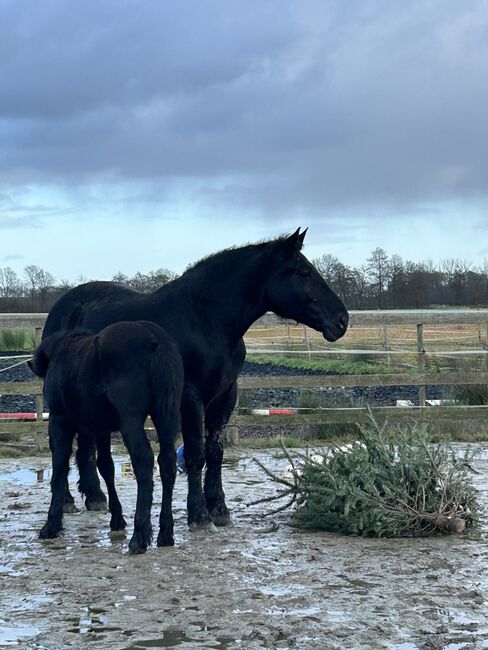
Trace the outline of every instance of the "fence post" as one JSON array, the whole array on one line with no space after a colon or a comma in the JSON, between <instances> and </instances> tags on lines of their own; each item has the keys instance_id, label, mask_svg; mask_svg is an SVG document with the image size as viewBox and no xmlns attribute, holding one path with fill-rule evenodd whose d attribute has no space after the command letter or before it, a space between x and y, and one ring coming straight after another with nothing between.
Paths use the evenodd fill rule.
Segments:
<instances>
[{"instance_id":1,"label":"fence post","mask_svg":"<svg viewBox=\"0 0 488 650\"><path fill-rule=\"evenodd\" d=\"M237 422L238 411L239 407L239 388L238 390L236 402L233 413L226 428L225 436L225 440L228 445L233 446L237 446L239 442L239 430Z\"/></svg>"},{"instance_id":2,"label":"fence post","mask_svg":"<svg viewBox=\"0 0 488 650\"><path fill-rule=\"evenodd\" d=\"M484 356L484 370L487 371L488 371L488 322L487 320L486 327L486 337L485 350L486 352Z\"/></svg>"},{"instance_id":3,"label":"fence post","mask_svg":"<svg viewBox=\"0 0 488 650\"><path fill-rule=\"evenodd\" d=\"M388 367L391 363L391 358L389 352L389 342L388 337L387 324L383 325L383 345L384 349L387 353L386 358Z\"/></svg>"},{"instance_id":4,"label":"fence post","mask_svg":"<svg viewBox=\"0 0 488 650\"><path fill-rule=\"evenodd\" d=\"M306 325L303 325L304 333L304 337L308 354L307 353L308 360L311 360L311 355L310 344L308 336L308 332L307 327Z\"/></svg>"},{"instance_id":5,"label":"fence post","mask_svg":"<svg viewBox=\"0 0 488 650\"><path fill-rule=\"evenodd\" d=\"M417 336L418 368L421 373L425 371L425 353L423 337L423 323L417 325ZM419 386L419 406L425 406L426 402L426 386Z\"/></svg>"},{"instance_id":6,"label":"fence post","mask_svg":"<svg viewBox=\"0 0 488 650\"><path fill-rule=\"evenodd\" d=\"M36 423L38 427L37 434L37 450L42 451L44 447L44 434L42 430L43 424L43 412L44 408L43 403L43 395L36 395ZM35 327L35 343L36 347L40 344L42 336L42 327Z\"/></svg>"}]
</instances>

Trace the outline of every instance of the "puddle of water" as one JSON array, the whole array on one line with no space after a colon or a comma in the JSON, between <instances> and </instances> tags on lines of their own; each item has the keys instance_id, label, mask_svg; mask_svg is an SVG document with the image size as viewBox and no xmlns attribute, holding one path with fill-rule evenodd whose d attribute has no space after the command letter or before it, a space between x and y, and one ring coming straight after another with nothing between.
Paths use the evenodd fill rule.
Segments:
<instances>
[{"instance_id":1,"label":"puddle of water","mask_svg":"<svg viewBox=\"0 0 488 650\"><path fill-rule=\"evenodd\" d=\"M27 638L33 637L39 634L39 629L31 626L11 627L4 626L0 624L0 646L14 645L18 645L19 643Z\"/></svg>"},{"instance_id":2,"label":"puddle of water","mask_svg":"<svg viewBox=\"0 0 488 650\"><path fill-rule=\"evenodd\" d=\"M215 628L208 628L206 624L200 622L191 624L187 627L186 631L178 628L169 628L163 632L163 636L159 638L135 640L132 643L126 650L141 650L144 648L158 648L188 647L202 648L200 647L226 649L231 644L236 642L237 638L226 635L219 635L213 638L207 638L203 639L201 635ZM195 637L190 636L191 633L195 634Z\"/></svg>"},{"instance_id":3,"label":"puddle of water","mask_svg":"<svg viewBox=\"0 0 488 650\"><path fill-rule=\"evenodd\" d=\"M51 468L42 468L40 469L26 468L19 469L4 473L0 475L0 481L10 481L30 485L44 482L50 480L52 472Z\"/></svg>"},{"instance_id":4,"label":"puddle of water","mask_svg":"<svg viewBox=\"0 0 488 650\"><path fill-rule=\"evenodd\" d=\"M66 619L71 623L75 624L67 629L68 633L85 635L83 634L103 634L109 632L121 631L120 627L108 625L109 621L108 617L101 614L94 616L84 615L84 618L74 619ZM96 608L90 608L90 610L93 614Z\"/></svg>"},{"instance_id":5,"label":"puddle of water","mask_svg":"<svg viewBox=\"0 0 488 650\"><path fill-rule=\"evenodd\" d=\"M290 583L286 586L281 586L275 585L271 587L262 586L260 589L261 593L267 596L279 597L286 596L295 596L297 592L301 592L309 590L309 587L299 584L294 583Z\"/></svg>"},{"instance_id":6,"label":"puddle of water","mask_svg":"<svg viewBox=\"0 0 488 650\"><path fill-rule=\"evenodd\" d=\"M30 485L50 481L52 473L52 469L49 465L48 467L39 469L33 468L21 468L0 474L0 481L8 481ZM124 461L120 460L114 462L115 468L115 476L118 478L125 478L136 479L130 461ZM76 466L73 462L70 471L70 480L77 481L79 477L78 471ZM154 474L159 475L159 468L156 462L154 468Z\"/></svg>"},{"instance_id":7,"label":"puddle of water","mask_svg":"<svg viewBox=\"0 0 488 650\"><path fill-rule=\"evenodd\" d=\"M165 648L181 646L191 640L183 630L173 629L164 630L162 637L157 639L139 640L134 641L132 645L128 646L127 650L139 650L145 648Z\"/></svg>"}]
</instances>

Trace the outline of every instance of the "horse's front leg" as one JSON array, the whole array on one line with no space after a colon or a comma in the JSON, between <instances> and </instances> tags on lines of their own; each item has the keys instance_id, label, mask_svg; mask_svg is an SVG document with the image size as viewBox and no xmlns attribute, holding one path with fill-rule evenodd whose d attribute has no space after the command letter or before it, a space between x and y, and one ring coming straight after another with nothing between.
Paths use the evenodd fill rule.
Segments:
<instances>
[{"instance_id":1,"label":"horse's front leg","mask_svg":"<svg viewBox=\"0 0 488 650\"><path fill-rule=\"evenodd\" d=\"M74 432L64 420L62 417L51 415L49 422L49 440L52 458L51 499L47 520L40 531L39 536L42 539L53 538L57 536L62 528L64 493L69 471L69 460L71 455Z\"/></svg>"},{"instance_id":2,"label":"horse's front leg","mask_svg":"<svg viewBox=\"0 0 488 650\"><path fill-rule=\"evenodd\" d=\"M99 478L97 471L97 456L95 438L90 435L78 437L78 448L76 454L76 460L80 477L78 485L80 491L85 497L85 503L87 510L96 511L105 511L107 508L107 499L101 489Z\"/></svg>"},{"instance_id":3,"label":"horse's front leg","mask_svg":"<svg viewBox=\"0 0 488 650\"><path fill-rule=\"evenodd\" d=\"M235 383L227 390L225 394L213 401L207 410L205 416L205 421L207 432L205 447L206 465L204 492L208 511L214 523L218 526L225 526L231 523L230 514L225 502L225 495L223 490L221 473L223 456L223 432L233 410L237 399L237 384Z\"/></svg>"},{"instance_id":4,"label":"horse's front leg","mask_svg":"<svg viewBox=\"0 0 488 650\"><path fill-rule=\"evenodd\" d=\"M188 492L187 503L188 525L193 530L200 528L211 528L213 524L207 509L202 487L202 470L205 462L204 447L203 422L204 409L200 398L194 389L185 386L182 400L181 415L182 433L184 445L184 454L188 480Z\"/></svg>"}]
</instances>

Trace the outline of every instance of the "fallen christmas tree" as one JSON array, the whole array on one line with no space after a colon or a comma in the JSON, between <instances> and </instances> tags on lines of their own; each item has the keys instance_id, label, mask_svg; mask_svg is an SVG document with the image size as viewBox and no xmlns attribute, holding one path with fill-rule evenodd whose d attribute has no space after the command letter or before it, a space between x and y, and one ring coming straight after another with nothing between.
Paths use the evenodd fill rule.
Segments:
<instances>
[{"instance_id":1,"label":"fallen christmas tree","mask_svg":"<svg viewBox=\"0 0 488 650\"><path fill-rule=\"evenodd\" d=\"M425 425L392 427L387 424L379 425L370 413L369 423L361 428L361 438L358 442L320 452L291 453L282 447L290 465L282 476L273 473L258 460L253 459L271 479L281 487L278 493L251 504L288 500L268 514L276 513L294 505L293 516L296 525L306 528L327 530L344 534L382 537L409 536L421 536L439 532L463 532L465 527L474 525L478 522L480 511L476 490L472 482L471 454L467 452L460 458L448 442L432 443Z\"/></svg>"}]
</instances>

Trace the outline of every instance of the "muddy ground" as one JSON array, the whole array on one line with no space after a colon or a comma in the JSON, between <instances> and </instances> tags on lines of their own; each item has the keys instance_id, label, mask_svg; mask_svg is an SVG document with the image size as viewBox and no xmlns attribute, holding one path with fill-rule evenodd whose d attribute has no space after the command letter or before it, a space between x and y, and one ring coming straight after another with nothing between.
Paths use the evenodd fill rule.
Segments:
<instances>
[{"instance_id":1,"label":"muddy ground","mask_svg":"<svg viewBox=\"0 0 488 650\"><path fill-rule=\"evenodd\" d=\"M213 533L189 533L185 521L186 479L177 478L175 506L176 547L167 549L150 548L144 556L127 556L127 538L110 539L107 514L85 512L65 516L65 535L48 543L37 540L37 533L46 516L49 499L49 469L49 459L0 460L0 645L27 648L224 648L228 649L281 648L339 649L352 648L441 649L488 648L488 563L487 524L481 535L392 540L349 538L323 533L298 533L287 524L287 513L263 518L267 506L246 507L249 501L273 493L273 485L251 461L252 452L229 452L223 479L233 515L233 526ZM119 458L117 483L126 515L132 517L135 502L136 485ZM477 445L481 453L476 463L476 480L486 508L488 504L488 445ZM274 469L286 465L275 453L259 452L255 455ZM157 482L152 522L156 530L161 491ZM70 478L74 487L76 472Z\"/></svg>"}]
</instances>

